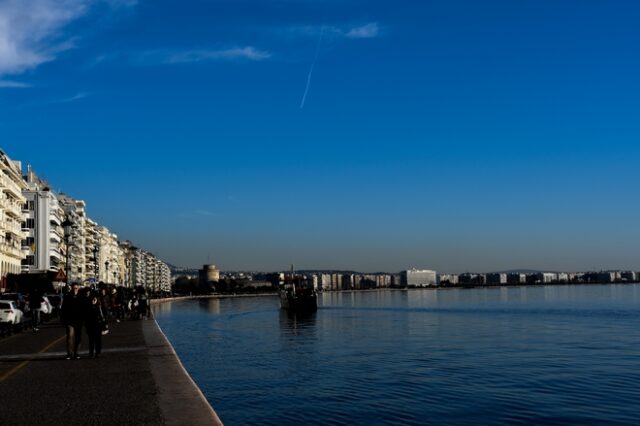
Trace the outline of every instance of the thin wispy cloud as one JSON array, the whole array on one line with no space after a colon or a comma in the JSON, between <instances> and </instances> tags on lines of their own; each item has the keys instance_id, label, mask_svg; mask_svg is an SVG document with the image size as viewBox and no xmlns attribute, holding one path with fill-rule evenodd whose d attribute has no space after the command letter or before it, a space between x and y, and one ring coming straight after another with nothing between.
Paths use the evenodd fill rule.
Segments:
<instances>
[{"instance_id":1,"label":"thin wispy cloud","mask_svg":"<svg viewBox=\"0 0 640 426\"><path fill-rule=\"evenodd\" d=\"M196 62L234 60L242 60L259 61L267 59L272 56L269 52L250 46L238 47L226 49L210 50L191 50L176 52L161 52L157 53L161 58L164 63L170 64L189 63Z\"/></svg>"},{"instance_id":2,"label":"thin wispy cloud","mask_svg":"<svg viewBox=\"0 0 640 426\"><path fill-rule=\"evenodd\" d=\"M344 34L347 38L358 39L363 39L374 38L378 37L379 33L379 27L377 23L368 23L368 24L350 29L350 30Z\"/></svg>"},{"instance_id":3,"label":"thin wispy cloud","mask_svg":"<svg viewBox=\"0 0 640 426\"><path fill-rule=\"evenodd\" d=\"M53 104L67 103L74 102L85 98L89 96L91 94L84 92L81 92L69 97L53 100L48 103Z\"/></svg>"},{"instance_id":4,"label":"thin wispy cloud","mask_svg":"<svg viewBox=\"0 0 640 426\"><path fill-rule=\"evenodd\" d=\"M0 80L0 88L27 88L31 87L31 85L26 83L16 81L6 80Z\"/></svg>"},{"instance_id":5,"label":"thin wispy cloud","mask_svg":"<svg viewBox=\"0 0 640 426\"><path fill-rule=\"evenodd\" d=\"M67 34L63 31L68 25L88 14L92 7L101 3L116 7L129 7L136 4L137 0L0 0L0 75L17 75L33 69L44 63L54 60L58 54L76 46L74 35Z\"/></svg>"},{"instance_id":6,"label":"thin wispy cloud","mask_svg":"<svg viewBox=\"0 0 640 426\"><path fill-rule=\"evenodd\" d=\"M376 38L380 36L380 25L376 22L371 22L362 25L354 26L337 26L333 25L313 26L294 26L277 29L276 32L286 37L298 37L303 36L316 38L322 34L325 39L338 39L342 38L357 39L365 39Z\"/></svg>"}]
</instances>

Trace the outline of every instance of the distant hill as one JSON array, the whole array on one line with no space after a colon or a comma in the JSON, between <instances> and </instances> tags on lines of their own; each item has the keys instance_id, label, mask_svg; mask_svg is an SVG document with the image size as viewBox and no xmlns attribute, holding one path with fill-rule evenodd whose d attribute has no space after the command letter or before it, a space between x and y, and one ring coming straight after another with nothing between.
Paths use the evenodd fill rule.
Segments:
<instances>
[{"instance_id":1,"label":"distant hill","mask_svg":"<svg viewBox=\"0 0 640 426\"><path fill-rule=\"evenodd\" d=\"M511 270L488 272L491 273L504 273L509 274L513 273L528 274L549 273L558 273L554 271L545 270L523 269L513 269Z\"/></svg>"},{"instance_id":2,"label":"distant hill","mask_svg":"<svg viewBox=\"0 0 640 426\"><path fill-rule=\"evenodd\" d=\"M199 270L195 268L191 268L179 267L169 264L168 265L169 267L172 275L197 275Z\"/></svg>"}]
</instances>

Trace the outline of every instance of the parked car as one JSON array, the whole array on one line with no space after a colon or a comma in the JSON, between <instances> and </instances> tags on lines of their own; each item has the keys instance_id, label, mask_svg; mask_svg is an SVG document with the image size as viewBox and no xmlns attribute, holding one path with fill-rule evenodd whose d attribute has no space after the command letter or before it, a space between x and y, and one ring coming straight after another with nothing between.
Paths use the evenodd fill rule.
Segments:
<instances>
[{"instance_id":1,"label":"parked car","mask_svg":"<svg viewBox=\"0 0 640 426\"><path fill-rule=\"evenodd\" d=\"M9 300L14 302L16 307L24 313L29 312L28 306L24 297L21 293L0 293L0 300Z\"/></svg>"},{"instance_id":2,"label":"parked car","mask_svg":"<svg viewBox=\"0 0 640 426\"><path fill-rule=\"evenodd\" d=\"M55 316L59 311L61 306L61 301L62 299L60 295L56 294L49 294L44 296L46 296L46 297L49 301L52 307L52 312Z\"/></svg>"},{"instance_id":3,"label":"parked car","mask_svg":"<svg viewBox=\"0 0 640 426\"><path fill-rule=\"evenodd\" d=\"M23 313L16 305L14 301L8 300L0 300L0 322L5 323L16 325L17 324L21 324L23 320Z\"/></svg>"}]
</instances>

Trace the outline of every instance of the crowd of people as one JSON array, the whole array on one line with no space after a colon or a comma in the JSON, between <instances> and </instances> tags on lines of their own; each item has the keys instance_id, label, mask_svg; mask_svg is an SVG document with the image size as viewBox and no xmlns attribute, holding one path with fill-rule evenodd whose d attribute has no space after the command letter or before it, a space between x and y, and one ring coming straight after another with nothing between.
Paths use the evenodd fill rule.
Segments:
<instances>
[{"instance_id":1,"label":"crowd of people","mask_svg":"<svg viewBox=\"0 0 640 426\"><path fill-rule=\"evenodd\" d=\"M134 319L148 318L150 314L150 308L146 291L141 286L133 290L122 287L111 287L104 285L99 285L95 288L87 287L81 287L79 283L74 282L69 291L63 296L60 312L61 323L66 327L67 349L67 359L79 359L78 351L82 338L82 331L84 326L89 342L89 357L98 359L102 350L102 336L109 332L108 325L109 320L119 322L127 317Z\"/></svg>"}]
</instances>

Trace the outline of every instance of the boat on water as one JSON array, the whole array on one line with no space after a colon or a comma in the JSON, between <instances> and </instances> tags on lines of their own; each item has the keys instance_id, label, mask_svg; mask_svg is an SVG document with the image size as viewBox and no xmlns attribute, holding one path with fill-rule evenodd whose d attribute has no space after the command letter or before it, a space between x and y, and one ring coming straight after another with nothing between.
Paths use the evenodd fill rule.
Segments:
<instances>
[{"instance_id":1,"label":"boat on water","mask_svg":"<svg viewBox=\"0 0 640 426\"><path fill-rule=\"evenodd\" d=\"M290 313L308 313L317 311L317 293L313 286L313 282L303 276L295 275L292 270L290 275L285 276L284 281L279 284L279 293L281 308L286 310Z\"/></svg>"}]
</instances>

